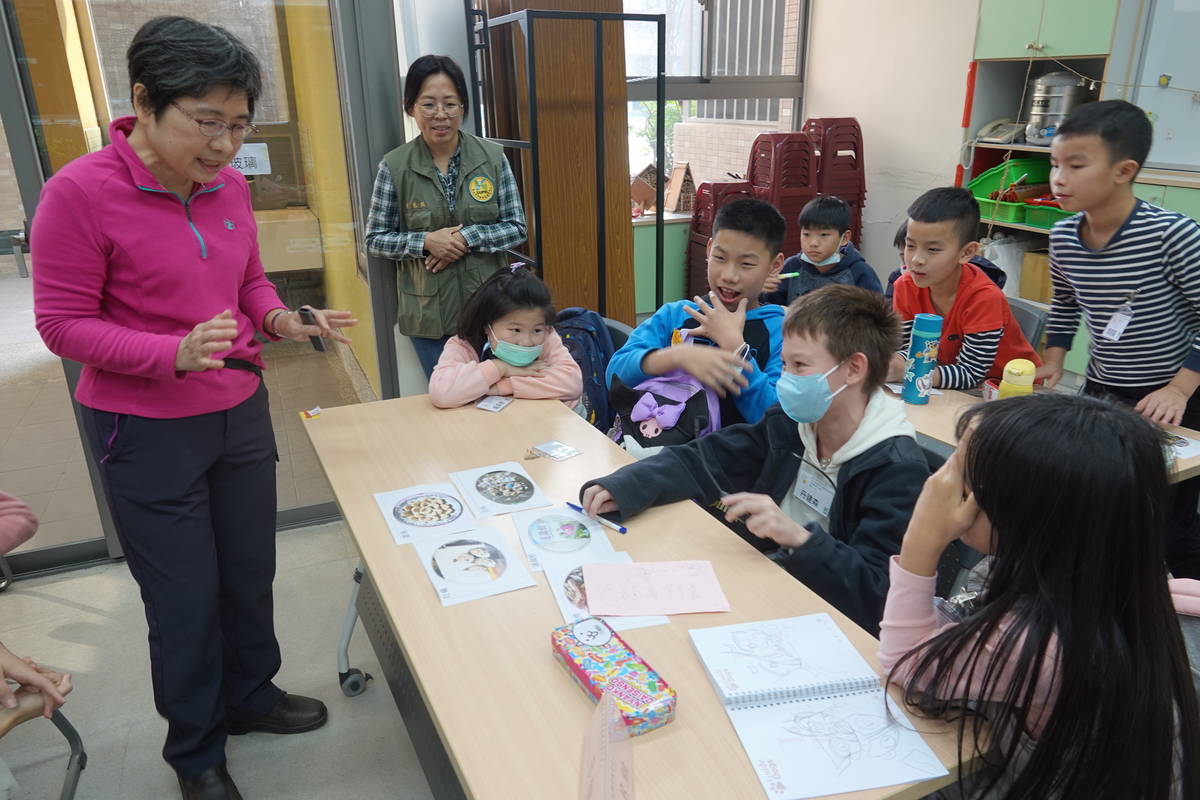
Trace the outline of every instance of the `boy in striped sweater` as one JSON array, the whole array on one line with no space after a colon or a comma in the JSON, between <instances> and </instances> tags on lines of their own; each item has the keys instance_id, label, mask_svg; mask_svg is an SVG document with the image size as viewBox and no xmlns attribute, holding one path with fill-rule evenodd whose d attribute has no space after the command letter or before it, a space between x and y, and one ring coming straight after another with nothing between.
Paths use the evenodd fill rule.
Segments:
<instances>
[{"instance_id":1,"label":"boy in striped sweater","mask_svg":"<svg viewBox=\"0 0 1200 800\"><path fill-rule=\"evenodd\" d=\"M971 389L988 378L998 378L1010 359L1025 358L1040 366L1040 359L1023 335L1000 288L971 259L977 255L980 246L975 239L980 218L978 202L967 189L952 187L929 189L909 207L904 253L907 270L894 282L893 305L903 324L901 341L905 349L893 357L889 371L889 382L903 380L907 346L916 313L938 314L944 321L938 352L938 366L932 371L934 388Z\"/></svg>"},{"instance_id":2,"label":"boy in striped sweater","mask_svg":"<svg viewBox=\"0 0 1200 800\"><path fill-rule=\"evenodd\" d=\"M1084 392L1125 402L1153 422L1200 429L1200 291L1200 226L1191 218L1149 204L1133 195L1133 181L1149 153L1153 129L1143 110L1128 102L1115 100L1080 105L1059 127L1051 146L1051 189L1063 210L1083 212L1059 222L1050 234L1050 267L1054 293L1049 320L1045 363L1038 373L1051 387L1061 378L1064 360L1078 326L1081 309L1092 340ZM1194 479L1178 486L1168 544L1167 563L1175 577L1200 578L1200 534L1197 517L1200 481Z\"/></svg>"}]
</instances>

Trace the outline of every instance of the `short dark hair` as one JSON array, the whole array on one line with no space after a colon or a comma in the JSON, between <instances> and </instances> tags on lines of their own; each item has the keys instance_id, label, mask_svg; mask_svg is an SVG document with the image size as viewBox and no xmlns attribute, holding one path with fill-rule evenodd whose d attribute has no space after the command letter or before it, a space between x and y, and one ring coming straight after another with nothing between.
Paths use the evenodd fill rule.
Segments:
<instances>
[{"instance_id":1,"label":"short dark hair","mask_svg":"<svg viewBox=\"0 0 1200 800\"><path fill-rule=\"evenodd\" d=\"M1073 110L1057 128L1056 135L1065 137L1095 134L1102 140L1109 152L1111 161L1115 162L1130 159L1136 162L1140 170L1150 151L1153 135L1152 125L1144 110L1133 104L1123 100L1107 100L1084 104Z\"/></svg>"},{"instance_id":2,"label":"short dark hair","mask_svg":"<svg viewBox=\"0 0 1200 800\"><path fill-rule=\"evenodd\" d=\"M463 107L463 118L469 114L470 100L465 79L461 68L451 57L442 55L423 55L415 60L409 67L404 84L404 109L411 114L425 80L434 74L445 74L453 83Z\"/></svg>"},{"instance_id":3,"label":"short dark hair","mask_svg":"<svg viewBox=\"0 0 1200 800\"><path fill-rule=\"evenodd\" d=\"M786 223L780 212L770 203L755 198L739 198L726 204L719 209L715 217L712 228L712 235L723 229L733 230L761 240L772 258L781 251L785 235Z\"/></svg>"},{"instance_id":4,"label":"short dark hair","mask_svg":"<svg viewBox=\"0 0 1200 800\"><path fill-rule=\"evenodd\" d=\"M242 41L222 27L179 16L159 16L144 23L135 34L126 53L131 90L138 82L146 87L144 105L158 118L172 102L181 97L202 97L216 87L227 87L232 92L244 92L251 115L262 92L262 71L257 57Z\"/></svg>"},{"instance_id":5,"label":"short dark hair","mask_svg":"<svg viewBox=\"0 0 1200 800\"><path fill-rule=\"evenodd\" d=\"M975 239L980 221L979 204L970 191L961 187L939 187L928 191L917 198L907 210L908 217L911 221L926 223L951 222L962 246Z\"/></svg>"},{"instance_id":6,"label":"short dark hair","mask_svg":"<svg viewBox=\"0 0 1200 800\"><path fill-rule=\"evenodd\" d=\"M850 230L851 224L851 214L849 206L840 198L830 195L822 195L808 202L802 209L798 218L799 228L804 229L835 229L839 234Z\"/></svg>"},{"instance_id":7,"label":"short dark hair","mask_svg":"<svg viewBox=\"0 0 1200 800\"><path fill-rule=\"evenodd\" d=\"M487 328L497 320L514 311L531 308L543 310L547 325L553 324L556 314L548 287L529 268L504 266L498 269L467 299L460 313L457 330L458 337L469 343L478 355L482 355L484 345L487 341Z\"/></svg>"},{"instance_id":8,"label":"short dark hair","mask_svg":"<svg viewBox=\"0 0 1200 800\"><path fill-rule=\"evenodd\" d=\"M868 369L863 388L867 395L884 384L892 356L900 347L900 321L880 293L849 284L830 284L799 296L789 306L782 326L784 335L806 336L823 341L825 348L841 363L859 351L867 357Z\"/></svg>"},{"instance_id":9,"label":"short dark hair","mask_svg":"<svg viewBox=\"0 0 1200 800\"><path fill-rule=\"evenodd\" d=\"M893 240L894 247L899 250L904 250L906 246L908 221L907 218L900 223Z\"/></svg>"}]
</instances>

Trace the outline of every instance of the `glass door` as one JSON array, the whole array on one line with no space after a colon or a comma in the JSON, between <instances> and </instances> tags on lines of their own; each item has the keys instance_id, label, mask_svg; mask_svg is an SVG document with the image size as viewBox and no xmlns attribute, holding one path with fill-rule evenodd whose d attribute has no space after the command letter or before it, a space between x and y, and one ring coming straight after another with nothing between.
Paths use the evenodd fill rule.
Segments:
<instances>
[{"instance_id":1,"label":"glass door","mask_svg":"<svg viewBox=\"0 0 1200 800\"><path fill-rule=\"evenodd\" d=\"M308 343L280 342L263 349L280 460L277 472L279 525L294 526L336 515L331 492L308 441L301 412L366 401L381 396L367 268L356 242L355 214L334 27L329 3L316 0L221 0L200 4L169 0L71 0L49 4L32 0L2 0L27 120L44 180L71 160L106 145L111 120L132 113L124 53L140 25L154 16L178 14L223 26L250 45L263 65L265 89L253 120L262 132L246 142L234 163L249 179L263 265L285 304L350 309L360 321L349 347L331 342L326 353L316 352ZM92 556L120 554L106 516L98 475L83 447L70 396L79 368L48 356L43 347L35 369L26 377L46 381L27 388L0 375L0 488L42 504L43 530L26 546L38 551L84 541L108 543ZM12 210L0 204L0 281L13 272L4 254L5 230L20 227ZM15 328L32 349L41 344L32 328L32 302L25 298ZM4 115L5 127L18 127L11 110ZM71 513L69 524L55 525L60 515ZM8 179L0 152L0 182ZM37 209L23 208L22 220Z\"/></svg>"}]
</instances>

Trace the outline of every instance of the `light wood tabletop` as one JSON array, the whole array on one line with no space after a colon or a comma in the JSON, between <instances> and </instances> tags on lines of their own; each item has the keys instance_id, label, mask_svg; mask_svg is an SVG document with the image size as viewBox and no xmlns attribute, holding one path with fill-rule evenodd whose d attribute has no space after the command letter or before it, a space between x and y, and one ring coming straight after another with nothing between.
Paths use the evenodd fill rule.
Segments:
<instances>
[{"instance_id":1,"label":"light wood tabletop","mask_svg":"<svg viewBox=\"0 0 1200 800\"><path fill-rule=\"evenodd\" d=\"M942 390L942 394L930 396L929 403L922 405L905 404L906 416L919 433L953 448L957 443L955 432L957 422L962 410L984 401L978 398L956 390ZM1175 482L1184 480L1200 475L1200 455L1185 459L1175 459L1170 479ZM1164 426L1169 432L1200 441L1200 432L1177 426Z\"/></svg>"},{"instance_id":2,"label":"light wood tabletop","mask_svg":"<svg viewBox=\"0 0 1200 800\"><path fill-rule=\"evenodd\" d=\"M476 800L523 798L574 798L578 793L581 744L594 704L551 656L550 631L564 623L542 573L533 573L537 586L450 607L442 607L411 546L396 546L372 494L446 480L449 472L507 461L520 461L552 502L575 501L581 484L631 461L625 452L557 401L517 400L498 414L476 409L435 410L425 395L325 410L304 423L401 647L467 796ZM628 535L606 532L614 547L641 561L709 559L731 604L731 612L672 616L670 624L627 631L620 635L678 692L677 718L670 724L633 740L637 795L641 800L690 798L761 799L765 795L687 635L688 629L825 612L831 615L870 664L878 669L876 640L691 502L652 509L628 522ZM913 718L939 759L956 775L956 741L949 725ZM945 779L834 796L850 800L919 798L952 780ZM523 460L528 448L554 438L583 452L561 463L542 458ZM516 551L522 553L507 515L484 522L503 531ZM379 701L382 686L375 686L361 702Z\"/></svg>"}]
</instances>

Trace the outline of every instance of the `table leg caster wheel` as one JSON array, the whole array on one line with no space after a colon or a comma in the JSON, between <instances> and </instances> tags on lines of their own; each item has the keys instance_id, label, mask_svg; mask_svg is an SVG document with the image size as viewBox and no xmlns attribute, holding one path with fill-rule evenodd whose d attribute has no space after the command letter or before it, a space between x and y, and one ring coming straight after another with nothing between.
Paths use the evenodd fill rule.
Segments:
<instances>
[{"instance_id":1,"label":"table leg caster wheel","mask_svg":"<svg viewBox=\"0 0 1200 800\"><path fill-rule=\"evenodd\" d=\"M347 671L339 674L340 685L343 692L347 697L357 696L365 691L367 682L374 678L368 673L364 673L360 670L356 668L352 668Z\"/></svg>"}]
</instances>

